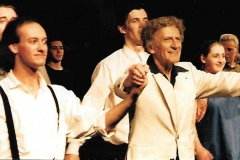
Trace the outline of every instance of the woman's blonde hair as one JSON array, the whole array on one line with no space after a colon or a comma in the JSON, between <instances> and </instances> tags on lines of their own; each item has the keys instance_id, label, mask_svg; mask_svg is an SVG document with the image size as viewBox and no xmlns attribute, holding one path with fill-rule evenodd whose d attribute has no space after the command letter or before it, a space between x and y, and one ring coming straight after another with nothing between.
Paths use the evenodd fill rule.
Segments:
<instances>
[{"instance_id":1,"label":"woman's blonde hair","mask_svg":"<svg viewBox=\"0 0 240 160\"><path fill-rule=\"evenodd\" d=\"M220 42L227 41L231 40L234 41L235 45L238 46L239 46L239 41L236 35L232 34L222 34L220 37L220 41L219 39Z\"/></svg>"}]
</instances>

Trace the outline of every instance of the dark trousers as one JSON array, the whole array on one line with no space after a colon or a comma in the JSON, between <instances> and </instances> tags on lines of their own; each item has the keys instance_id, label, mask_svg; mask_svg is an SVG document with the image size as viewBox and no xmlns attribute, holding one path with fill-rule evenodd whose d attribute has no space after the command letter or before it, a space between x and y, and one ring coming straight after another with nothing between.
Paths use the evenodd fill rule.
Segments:
<instances>
[{"instance_id":1,"label":"dark trousers","mask_svg":"<svg viewBox=\"0 0 240 160\"><path fill-rule=\"evenodd\" d=\"M127 150L127 144L115 145L112 144L103 140L100 136L96 136L98 137L94 137L89 140L86 141L83 146L81 146L79 151L80 159L83 160L124 160Z\"/></svg>"}]
</instances>

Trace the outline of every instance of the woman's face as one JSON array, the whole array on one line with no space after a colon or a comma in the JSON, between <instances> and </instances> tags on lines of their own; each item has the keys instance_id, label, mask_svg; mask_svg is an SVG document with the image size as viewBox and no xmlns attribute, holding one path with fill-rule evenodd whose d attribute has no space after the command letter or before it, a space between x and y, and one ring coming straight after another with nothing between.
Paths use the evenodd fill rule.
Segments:
<instances>
[{"instance_id":1,"label":"woman's face","mask_svg":"<svg viewBox=\"0 0 240 160\"><path fill-rule=\"evenodd\" d=\"M202 55L201 56L201 60L203 64L204 62L204 71L207 72L214 74L215 74L220 71L222 71L223 68L226 62L225 55L225 50L223 46L218 44L214 44L216 45L211 46L210 51L206 57Z\"/></svg>"},{"instance_id":2,"label":"woman's face","mask_svg":"<svg viewBox=\"0 0 240 160\"><path fill-rule=\"evenodd\" d=\"M226 61L226 62L231 64L232 63L234 62L235 57L238 52L238 47L233 40L229 40L227 41L223 41L221 42L223 45L225 49L226 57L225 55Z\"/></svg>"}]
</instances>

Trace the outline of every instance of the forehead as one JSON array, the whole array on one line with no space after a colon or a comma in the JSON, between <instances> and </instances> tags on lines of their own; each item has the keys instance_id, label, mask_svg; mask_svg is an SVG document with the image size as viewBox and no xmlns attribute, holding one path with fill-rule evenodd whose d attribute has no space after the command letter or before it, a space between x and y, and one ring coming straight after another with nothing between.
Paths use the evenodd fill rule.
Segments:
<instances>
[{"instance_id":1,"label":"forehead","mask_svg":"<svg viewBox=\"0 0 240 160\"><path fill-rule=\"evenodd\" d=\"M144 9L135 9L130 12L129 13L127 19L128 20L130 20L136 18L147 18L147 14Z\"/></svg>"},{"instance_id":2,"label":"forehead","mask_svg":"<svg viewBox=\"0 0 240 160\"><path fill-rule=\"evenodd\" d=\"M56 41L52 41L50 44L52 45L50 46L62 46L62 42L57 40Z\"/></svg>"},{"instance_id":3,"label":"forehead","mask_svg":"<svg viewBox=\"0 0 240 160\"><path fill-rule=\"evenodd\" d=\"M12 8L8 7L0 7L0 18L5 17L17 17L16 13Z\"/></svg>"},{"instance_id":4,"label":"forehead","mask_svg":"<svg viewBox=\"0 0 240 160\"><path fill-rule=\"evenodd\" d=\"M222 45L217 44L213 45L210 49L210 52L213 53L221 53L219 54L224 53L225 53L224 47Z\"/></svg>"},{"instance_id":5,"label":"forehead","mask_svg":"<svg viewBox=\"0 0 240 160\"><path fill-rule=\"evenodd\" d=\"M220 42L225 46L223 47L234 47L236 45L234 40L228 40Z\"/></svg>"},{"instance_id":6,"label":"forehead","mask_svg":"<svg viewBox=\"0 0 240 160\"><path fill-rule=\"evenodd\" d=\"M46 33L42 26L39 24L35 22L26 22L24 23L20 26L17 28L17 32L21 40L22 37L23 38L46 38Z\"/></svg>"},{"instance_id":7,"label":"forehead","mask_svg":"<svg viewBox=\"0 0 240 160\"><path fill-rule=\"evenodd\" d=\"M161 38L168 37L181 37L180 34L179 30L174 26L165 26L167 27L160 28L154 33L154 37L156 38L163 37Z\"/></svg>"}]
</instances>

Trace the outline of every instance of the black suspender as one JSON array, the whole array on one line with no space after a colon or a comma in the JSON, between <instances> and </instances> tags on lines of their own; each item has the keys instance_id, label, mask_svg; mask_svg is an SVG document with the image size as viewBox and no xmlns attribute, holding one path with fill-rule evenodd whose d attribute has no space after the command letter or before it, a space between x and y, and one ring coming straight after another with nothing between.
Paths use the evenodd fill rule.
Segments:
<instances>
[{"instance_id":1,"label":"black suspender","mask_svg":"<svg viewBox=\"0 0 240 160\"><path fill-rule=\"evenodd\" d=\"M17 143L15 131L13 121L11 110L11 109L8 98L1 86L0 84L0 91L2 98L5 111L6 119L7 126L8 130L10 145L11 152L13 160L14 159L20 159L19 157L19 153ZM56 105L56 109L58 114L58 129L59 127L59 105L55 94L51 86L49 85L47 85L50 90L52 94Z\"/></svg>"},{"instance_id":2,"label":"black suspender","mask_svg":"<svg viewBox=\"0 0 240 160\"><path fill-rule=\"evenodd\" d=\"M55 95L54 91L50 85L47 85L51 92L55 102L56 106L56 108L58 116L58 129L59 127L59 116L60 118L59 110L59 106L56 95Z\"/></svg>"},{"instance_id":3,"label":"black suspender","mask_svg":"<svg viewBox=\"0 0 240 160\"><path fill-rule=\"evenodd\" d=\"M8 129L10 145L12 157L14 159L20 159L19 156L18 148L17 143L15 131L13 121L11 110L10 106L9 101L4 91L0 85L0 90L2 98L5 111L7 127Z\"/></svg>"}]
</instances>

